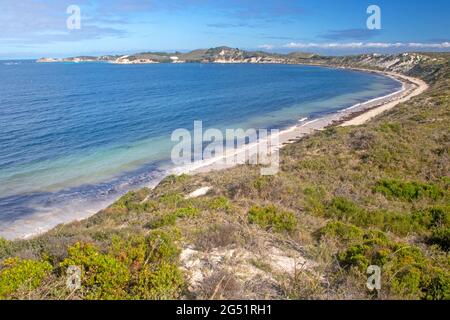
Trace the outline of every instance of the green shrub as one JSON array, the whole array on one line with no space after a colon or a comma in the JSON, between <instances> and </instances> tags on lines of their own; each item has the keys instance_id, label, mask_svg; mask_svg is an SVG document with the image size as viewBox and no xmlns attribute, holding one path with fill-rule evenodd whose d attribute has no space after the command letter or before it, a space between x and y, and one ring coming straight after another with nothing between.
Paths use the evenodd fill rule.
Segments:
<instances>
[{"instance_id":1,"label":"green shrub","mask_svg":"<svg viewBox=\"0 0 450 320\"><path fill-rule=\"evenodd\" d=\"M397 198L408 201L411 201L426 197L431 199L436 200L444 196L444 192L439 186L432 184L427 184L419 182L406 182L395 180L380 180L373 189L375 193L376 192L381 193L388 198Z\"/></svg>"},{"instance_id":2,"label":"green shrub","mask_svg":"<svg viewBox=\"0 0 450 320\"><path fill-rule=\"evenodd\" d=\"M109 300L114 299L123 299L127 297L126 289L130 278L130 273L126 265L114 257L113 255L101 253L93 244L87 244L77 243L68 249L68 257L61 264L62 269L71 266L77 266L81 268L82 272L82 282L83 290L87 299L105 299Z\"/></svg>"},{"instance_id":3,"label":"green shrub","mask_svg":"<svg viewBox=\"0 0 450 320\"><path fill-rule=\"evenodd\" d=\"M122 263L133 270L139 269L143 266L148 255L149 251L146 238L143 236L138 235L134 235L127 239L124 239L117 236L113 236L110 248L109 253Z\"/></svg>"},{"instance_id":4,"label":"green shrub","mask_svg":"<svg viewBox=\"0 0 450 320\"><path fill-rule=\"evenodd\" d=\"M271 176L261 176L256 179L255 180L253 184L254 188L260 192L267 187L269 187L272 181L273 181L273 177Z\"/></svg>"},{"instance_id":5,"label":"green shrub","mask_svg":"<svg viewBox=\"0 0 450 320\"><path fill-rule=\"evenodd\" d=\"M162 213L164 214L160 214L157 216L153 217L151 221L150 222L146 224L146 227L151 229L155 229L167 226L171 226L175 225L178 216L176 214L172 213Z\"/></svg>"},{"instance_id":6,"label":"green shrub","mask_svg":"<svg viewBox=\"0 0 450 320\"><path fill-rule=\"evenodd\" d=\"M349 243L362 240L364 235L364 231L356 226L347 224L337 221L328 222L327 225L318 231L319 237L327 236L331 237L336 238L345 243Z\"/></svg>"},{"instance_id":7,"label":"green shrub","mask_svg":"<svg viewBox=\"0 0 450 320\"><path fill-rule=\"evenodd\" d=\"M431 220L430 227L450 227L450 206L445 206L447 207L433 207L429 209L428 210L428 211L431 216Z\"/></svg>"},{"instance_id":8,"label":"green shrub","mask_svg":"<svg viewBox=\"0 0 450 320\"><path fill-rule=\"evenodd\" d=\"M376 130L385 133L393 133L397 134L400 133L401 129L401 125L397 123L391 123L383 122L383 124L382 122Z\"/></svg>"},{"instance_id":9,"label":"green shrub","mask_svg":"<svg viewBox=\"0 0 450 320\"><path fill-rule=\"evenodd\" d=\"M9 241L1 237L0 238L0 258L6 255L8 250Z\"/></svg>"},{"instance_id":10,"label":"green shrub","mask_svg":"<svg viewBox=\"0 0 450 320\"><path fill-rule=\"evenodd\" d=\"M188 206L190 207L186 207L178 209L173 212L169 213L161 213L152 218L150 222L145 225L147 228L154 229L161 228L167 226L171 226L175 225L178 218L194 218L199 214L200 210L194 207Z\"/></svg>"},{"instance_id":11,"label":"green shrub","mask_svg":"<svg viewBox=\"0 0 450 320\"><path fill-rule=\"evenodd\" d=\"M199 214L200 210L194 207L188 206L190 207L186 207L178 209L174 212L174 214L175 216L181 218L193 218L197 216Z\"/></svg>"},{"instance_id":12,"label":"green shrub","mask_svg":"<svg viewBox=\"0 0 450 320\"><path fill-rule=\"evenodd\" d=\"M366 270L369 265L370 265L370 261L368 257L366 257L367 251L371 248L364 244L359 244L357 245L353 245L343 252L339 253L338 258L339 262L343 265L343 267L355 266L362 270Z\"/></svg>"},{"instance_id":13,"label":"green shrub","mask_svg":"<svg viewBox=\"0 0 450 320\"><path fill-rule=\"evenodd\" d=\"M425 293L425 299L430 300L450 300L450 278L449 274L439 269L432 278L427 287Z\"/></svg>"},{"instance_id":14,"label":"green shrub","mask_svg":"<svg viewBox=\"0 0 450 320\"><path fill-rule=\"evenodd\" d=\"M229 199L223 196L219 196L221 197L217 197L210 200L208 207L212 210L223 210L227 211L231 209L231 205Z\"/></svg>"},{"instance_id":15,"label":"green shrub","mask_svg":"<svg viewBox=\"0 0 450 320\"><path fill-rule=\"evenodd\" d=\"M444 223L448 217L448 212L439 207L435 207L410 214L408 213L400 213L383 210L369 211L360 207L346 198L338 197L333 199L327 207L325 217L332 218L361 227L373 227L378 228L384 231L389 231L401 235L406 235L410 233L421 233L426 231L434 225Z\"/></svg>"},{"instance_id":16,"label":"green shrub","mask_svg":"<svg viewBox=\"0 0 450 320\"><path fill-rule=\"evenodd\" d=\"M325 212L325 207L322 201L324 197L324 192L323 190L319 190L312 188L306 188L305 187L304 192L306 199L306 211L315 216L323 216Z\"/></svg>"},{"instance_id":17,"label":"green shrub","mask_svg":"<svg viewBox=\"0 0 450 320\"><path fill-rule=\"evenodd\" d=\"M9 258L3 261L0 273L0 299L2 299L22 288L27 290L31 290L37 288L45 277L52 271L52 267L48 262L44 261L24 260L17 258Z\"/></svg>"},{"instance_id":18,"label":"green shrub","mask_svg":"<svg viewBox=\"0 0 450 320\"><path fill-rule=\"evenodd\" d=\"M439 228L435 228L432 233L428 240L429 243L438 245L442 250L449 251L450 247L450 227L443 227Z\"/></svg>"},{"instance_id":19,"label":"green shrub","mask_svg":"<svg viewBox=\"0 0 450 320\"><path fill-rule=\"evenodd\" d=\"M179 252L172 240L166 233L153 233L149 237L137 236L133 236L128 239L114 238L111 247L110 253L127 266L131 272L129 288L129 297L135 299L178 299L184 282L184 277L175 262Z\"/></svg>"},{"instance_id":20,"label":"green shrub","mask_svg":"<svg viewBox=\"0 0 450 320\"><path fill-rule=\"evenodd\" d=\"M169 207L174 207L184 200L184 197L180 194L175 192L172 192L164 194L159 198L159 202Z\"/></svg>"},{"instance_id":21,"label":"green shrub","mask_svg":"<svg viewBox=\"0 0 450 320\"><path fill-rule=\"evenodd\" d=\"M114 203L110 208L117 209L123 209L140 213L145 212L150 212L156 209L156 204L151 201L147 201L143 202L147 196L150 190L144 188L137 191L131 191L127 193Z\"/></svg>"},{"instance_id":22,"label":"green shrub","mask_svg":"<svg viewBox=\"0 0 450 320\"><path fill-rule=\"evenodd\" d=\"M138 274L136 283L133 288L133 296L138 299L164 300L171 299L178 299L184 284L184 279L182 274L176 265L164 262L162 262L155 268L146 267Z\"/></svg>"},{"instance_id":23,"label":"green shrub","mask_svg":"<svg viewBox=\"0 0 450 320\"><path fill-rule=\"evenodd\" d=\"M446 270L435 267L435 262L424 255L418 247L392 242L391 242L384 236L372 234L359 244L353 245L338 254L338 260L345 269L352 267L358 268L361 273L365 273L368 266L375 265L381 267L385 286L394 296L409 299L442 299L450 295L449 286L450 273Z\"/></svg>"},{"instance_id":24,"label":"green shrub","mask_svg":"<svg viewBox=\"0 0 450 320\"><path fill-rule=\"evenodd\" d=\"M352 220L356 220L351 217L356 217L362 215L365 211L359 207L355 203L345 198L341 197L337 197L332 200L330 204L327 208L326 215L328 217L338 219L342 221L350 222Z\"/></svg>"},{"instance_id":25,"label":"green shrub","mask_svg":"<svg viewBox=\"0 0 450 320\"><path fill-rule=\"evenodd\" d=\"M166 232L158 230L152 231L147 238L147 241L151 254L149 258L149 262L157 263L163 261L174 263L178 260L180 250L175 242L179 236L179 231L176 229L174 229Z\"/></svg>"},{"instance_id":26,"label":"green shrub","mask_svg":"<svg viewBox=\"0 0 450 320\"><path fill-rule=\"evenodd\" d=\"M290 232L296 229L297 224L297 220L294 214L290 212L284 211L279 211L274 205L270 205L265 207L254 206L250 208L248 215L249 221L250 223L254 223L267 230L273 230L277 232L281 232L285 231Z\"/></svg>"}]
</instances>

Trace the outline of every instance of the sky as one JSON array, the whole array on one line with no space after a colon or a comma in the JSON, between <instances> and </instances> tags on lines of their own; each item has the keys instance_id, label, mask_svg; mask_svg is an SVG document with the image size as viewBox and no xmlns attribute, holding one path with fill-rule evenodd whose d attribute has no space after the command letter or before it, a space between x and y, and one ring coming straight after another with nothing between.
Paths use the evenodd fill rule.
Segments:
<instances>
[{"instance_id":1,"label":"sky","mask_svg":"<svg viewBox=\"0 0 450 320\"><path fill-rule=\"evenodd\" d=\"M274 1L264 0L0 0L0 59L20 59L46 57L63 57L81 55L123 54L149 51L184 51L225 45L242 49L281 52L299 51L335 55L369 52L386 53L408 51L450 51L450 0L281 0ZM367 20L373 14L366 11L371 4L380 7L380 29L368 29ZM80 9L80 28L67 28L67 21L77 21L67 9L73 4Z\"/></svg>"}]
</instances>

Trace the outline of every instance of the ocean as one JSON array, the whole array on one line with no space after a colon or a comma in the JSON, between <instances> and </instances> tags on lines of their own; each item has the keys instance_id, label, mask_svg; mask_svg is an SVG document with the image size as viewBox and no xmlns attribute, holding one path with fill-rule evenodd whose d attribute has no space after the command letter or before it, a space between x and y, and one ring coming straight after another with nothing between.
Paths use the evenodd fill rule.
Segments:
<instances>
[{"instance_id":1,"label":"ocean","mask_svg":"<svg viewBox=\"0 0 450 320\"><path fill-rule=\"evenodd\" d=\"M8 238L26 237L71 220L85 218L106 206L130 189L155 185L173 166L170 160L171 149L177 143L171 141L171 133L177 128L192 130L194 121L201 120L204 128L268 128L287 128L302 118L313 119L327 113L335 112L361 102L399 90L401 84L390 78L375 74L310 66L241 64L176 64L120 65L105 63L57 63L41 64L30 61L0 61L0 236Z\"/></svg>"}]
</instances>

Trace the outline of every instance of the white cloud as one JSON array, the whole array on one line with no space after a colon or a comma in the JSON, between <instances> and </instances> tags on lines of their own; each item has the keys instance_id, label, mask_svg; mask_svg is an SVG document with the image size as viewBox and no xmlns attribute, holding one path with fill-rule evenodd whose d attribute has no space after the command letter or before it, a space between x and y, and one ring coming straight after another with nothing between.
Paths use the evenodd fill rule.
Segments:
<instances>
[{"instance_id":1,"label":"white cloud","mask_svg":"<svg viewBox=\"0 0 450 320\"><path fill-rule=\"evenodd\" d=\"M433 43L395 42L397 43L381 42L361 42L339 43L300 43L292 42L282 46L284 48L299 49L310 48L333 49L348 49L371 48L432 48L441 49L450 48L450 42Z\"/></svg>"},{"instance_id":2,"label":"white cloud","mask_svg":"<svg viewBox=\"0 0 450 320\"><path fill-rule=\"evenodd\" d=\"M258 46L258 48L264 49L266 50L270 50L274 48L274 46L269 44L266 44Z\"/></svg>"}]
</instances>

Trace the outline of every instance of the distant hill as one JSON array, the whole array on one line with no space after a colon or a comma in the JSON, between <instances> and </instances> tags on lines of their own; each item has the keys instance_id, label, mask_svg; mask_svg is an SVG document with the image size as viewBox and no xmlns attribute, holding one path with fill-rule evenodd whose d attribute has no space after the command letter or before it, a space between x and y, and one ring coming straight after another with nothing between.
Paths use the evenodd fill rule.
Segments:
<instances>
[{"instance_id":1,"label":"distant hill","mask_svg":"<svg viewBox=\"0 0 450 320\"><path fill-rule=\"evenodd\" d=\"M427 72L429 77L435 76L435 72L442 70L441 66L447 62L449 53L407 53L387 55L373 54L364 54L340 57L322 56L311 53L295 52L287 54L283 54L269 53L261 51L247 51L236 48L222 46L220 47L205 49L199 49L184 53L176 52L172 53L164 52L146 52L129 55L108 55L96 57L92 56L82 56L59 59L51 58L42 58L36 61L43 63L66 62L107 62L119 64L141 64L164 63L221 63L292 64L323 65L341 67L366 68L404 73L409 73L411 70L411 75L423 75Z\"/></svg>"}]
</instances>

